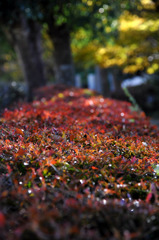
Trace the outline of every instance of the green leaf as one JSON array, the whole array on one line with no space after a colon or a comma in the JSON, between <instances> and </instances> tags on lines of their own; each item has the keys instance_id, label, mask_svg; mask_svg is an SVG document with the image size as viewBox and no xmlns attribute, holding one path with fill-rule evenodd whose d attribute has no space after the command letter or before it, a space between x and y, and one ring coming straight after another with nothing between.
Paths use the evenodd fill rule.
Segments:
<instances>
[{"instance_id":1,"label":"green leaf","mask_svg":"<svg viewBox=\"0 0 159 240\"><path fill-rule=\"evenodd\" d=\"M157 164L154 169L154 170L158 176L159 174L159 164Z\"/></svg>"},{"instance_id":2,"label":"green leaf","mask_svg":"<svg viewBox=\"0 0 159 240\"><path fill-rule=\"evenodd\" d=\"M32 182L30 180L27 185L28 188L31 188L32 184Z\"/></svg>"}]
</instances>

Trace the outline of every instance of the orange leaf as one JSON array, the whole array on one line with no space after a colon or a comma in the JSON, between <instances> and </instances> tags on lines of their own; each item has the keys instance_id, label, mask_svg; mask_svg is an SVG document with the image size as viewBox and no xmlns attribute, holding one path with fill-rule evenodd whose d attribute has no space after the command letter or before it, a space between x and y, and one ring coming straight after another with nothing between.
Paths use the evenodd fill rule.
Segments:
<instances>
[{"instance_id":1,"label":"orange leaf","mask_svg":"<svg viewBox=\"0 0 159 240\"><path fill-rule=\"evenodd\" d=\"M26 152L26 150L22 148L21 147L15 155L15 159L16 159L20 156L23 156Z\"/></svg>"},{"instance_id":2,"label":"orange leaf","mask_svg":"<svg viewBox=\"0 0 159 240\"><path fill-rule=\"evenodd\" d=\"M78 154L78 149L77 148L73 150L77 153L75 154Z\"/></svg>"},{"instance_id":3,"label":"orange leaf","mask_svg":"<svg viewBox=\"0 0 159 240\"><path fill-rule=\"evenodd\" d=\"M47 161L46 166L48 166L53 165L57 163L57 160L56 160L51 157L49 157L45 160Z\"/></svg>"},{"instance_id":4,"label":"orange leaf","mask_svg":"<svg viewBox=\"0 0 159 240\"><path fill-rule=\"evenodd\" d=\"M15 131L15 133L19 134L23 136L24 136L24 131L22 129L16 128Z\"/></svg>"},{"instance_id":5,"label":"orange leaf","mask_svg":"<svg viewBox=\"0 0 159 240\"><path fill-rule=\"evenodd\" d=\"M51 117L51 115L49 111L44 110L43 113L43 114L46 120L47 119L50 117Z\"/></svg>"},{"instance_id":6,"label":"orange leaf","mask_svg":"<svg viewBox=\"0 0 159 240\"><path fill-rule=\"evenodd\" d=\"M7 164L7 168L9 175L12 171L11 167Z\"/></svg>"},{"instance_id":7,"label":"orange leaf","mask_svg":"<svg viewBox=\"0 0 159 240\"><path fill-rule=\"evenodd\" d=\"M97 170L98 168L93 166L91 167L93 170Z\"/></svg>"}]
</instances>

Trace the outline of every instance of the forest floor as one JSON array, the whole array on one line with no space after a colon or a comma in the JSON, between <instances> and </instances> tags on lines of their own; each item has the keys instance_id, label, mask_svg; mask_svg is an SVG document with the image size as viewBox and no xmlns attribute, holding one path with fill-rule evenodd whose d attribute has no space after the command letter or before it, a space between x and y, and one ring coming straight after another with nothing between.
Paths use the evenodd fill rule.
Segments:
<instances>
[{"instance_id":1,"label":"forest floor","mask_svg":"<svg viewBox=\"0 0 159 240\"><path fill-rule=\"evenodd\" d=\"M133 111L130 103L102 97L87 89L67 88L63 86L50 86L39 89L35 94L37 99L29 104L24 103L11 110L6 110L0 119L0 234L0 240L28 240L32 239L39 240L53 239L58 240L105 240L158 240L159 232L159 199L158 195L159 185L159 130L150 121L143 112L137 112Z\"/></svg>"}]
</instances>

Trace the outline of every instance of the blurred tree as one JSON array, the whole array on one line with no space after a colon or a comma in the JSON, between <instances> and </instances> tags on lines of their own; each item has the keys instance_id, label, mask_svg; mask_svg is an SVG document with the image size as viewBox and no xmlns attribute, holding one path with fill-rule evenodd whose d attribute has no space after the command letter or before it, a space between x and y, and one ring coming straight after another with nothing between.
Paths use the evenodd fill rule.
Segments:
<instances>
[{"instance_id":1,"label":"blurred tree","mask_svg":"<svg viewBox=\"0 0 159 240\"><path fill-rule=\"evenodd\" d=\"M81 27L85 29L89 35L90 40L97 44L104 44L108 42L110 46L114 43L114 39L117 38L117 30L118 24L117 19L123 10L129 8L134 9L137 0L130 1L126 0L113 1L109 0L73 0L75 1L67 0L22 0L24 1L18 0L14 1L8 0L4 0L0 2L0 20L4 27L4 28L12 42L19 57L25 78L28 83L30 91L36 87L46 84L43 75L43 67L41 59L41 51L39 41L39 31L37 23L38 21L47 27L47 31L53 43L54 51L54 69L56 82L71 85L74 83L74 68L71 50L71 37L73 33L77 33Z\"/></svg>"},{"instance_id":2,"label":"blurred tree","mask_svg":"<svg viewBox=\"0 0 159 240\"><path fill-rule=\"evenodd\" d=\"M18 59L22 69L23 75L28 87L28 95L27 97L28 101L32 100L33 90L38 87L46 85L44 74L44 69L42 60L41 55L40 30L39 26L36 21L35 22L31 14L29 17L29 10L27 1L23 1L17 0L18 1L4 0L0 1L0 23L7 37L11 43L14 47L16 54L17 52Z\"/></svg>"},{"instance_id":3,"label":"blurred tree","mask_svg":"<svg viewBox=\"0 0 159 240\"><path fill-rule=\"evenodd\" d=\"M42 23L46 23L48 28L48 34L52 40L54 51L53 49L54 71L55 75L55 79L57 83L63 83L69 85L74 85L75 79L75 73L73 61L72 57L71 44L71 33L75 31L80 26L84 26L88 25L90 21L90 14L95 12L97 9L93 9L90 11L89 7L92 7L87 5L87 1L77 0L73 1L67 0L58 0L53 1L49 0L41 0L34 6L36 11L36 16L40 11L41 15L39 19ZM93 1L88 1L92 4L93 4Z\"/></svg>"},{"instance_id":4,"label":"blurred tree","mask_svg":"<svg viewBox=\"0 0 159 240\"><path fill-rule=\"evenodd\" d=\"M137 3L135 8L131 11L123 11L119 19L118 33L118 37L112 42L108 42L103 46L99 44L94 51L94 58L97 63L102 67L107 68L112 67L117 65L122 68L125 73L130 73L134 74L138 71L147 71L147 73L152 74L159 71L159 29L158 1L146 0L142 0Z\"/></svg>"},{"instance_id":5,"label":"blurred tree","mask_svg":"<svg viewBox=\"0 0 159 240\"><path fill-rule=\"evenodd\" d=\"M60 83L64 83L70 85L74 84L75 76L74 66L72 58L71 45L71 39L74 35L81 27L92 33L90 34L88 33L91 39L100 39L100 42L105 43L111 35L116 36L117 32L117 27L116 20L124 8L133 7L134 3L130 3L130 1L125 0L125 1L97 0L73 0L75 1L67 0L41 0L33 2L30 0L30 7L34 16L43 24L47 24L48 30L48 34L53 42L54 52L54 69L56 82ZM111 26L114 30L109 31ZM107 28L107 31L104 29Z\"/></svg>"},{"instance_id":6,"label":"blurred tree","mask_svg":"<svg viewBox=\"0 0 159 240\"><path fill-rule=\"evenodd\" d=\"M9 81L14 80L12 81L22 80L22 75L20 69L20 67L18 66L15 52L13 48L6 38L6 37L1 28L0 31L0 47L1 45L0 52L0 69L1 81Z\"/></svg>"}]
</instances>

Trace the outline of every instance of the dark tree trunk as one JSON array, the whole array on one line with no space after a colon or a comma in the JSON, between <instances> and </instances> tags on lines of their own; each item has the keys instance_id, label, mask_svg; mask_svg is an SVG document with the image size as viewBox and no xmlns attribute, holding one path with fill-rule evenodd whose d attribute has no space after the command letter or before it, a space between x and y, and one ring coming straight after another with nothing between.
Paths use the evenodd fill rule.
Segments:
<instances>
[{"instance_id":1,"label":"dark tree trunk","mask_svg":"<svg viewBox=\"0 0 159 240\"><path fill-rule=\"evenodd\" d=\"M99 67L100 66L96 66L95 71L96 75L97 85L98 86L97 89L99 89L99 92L106 97L110 97L110 88L108 78L108 69Z\"/></svg>"},{"instance_id":2,"label":"dark tree trunk","mask_svg":"<svg viewBox=\"0 0 159 240\"><path fill-rule=\"evenodd\" d=\"M31 101L33 97L33 91L37 88L46 85L46 81L44 75L44 65L42 59L41 52L42 54L41 47L41 38L39 25L35 22L30 20L31 21L27 21L25 17L21 16L19 19L19 23L14 24L10 30L9 32L11 40L14 46L15 51L16 51L23 75L28 87L28 95L27 97L28 101Z\"/></svg>"},{"instance_id":3,"label":"dark tree trunk","mask_svg":"<svg viewBox=\"0 0 159 240\"><path fill-rule=\"evenodd\" d=\"M70 40L70 34L69 29L68 29L66 24L63 24L59 26L55 25L53 20L48 22L49 27L49 31L48 32L52 40L54 48L54 67L55 77L56 83L65 84L71 86L71 85L75 85L75 75L74 64L73 64Z\"/></svg>"},{"instance_id":4,"label":"dark tree trunk","mask_svg":"<svg viewBox=\"0 0 159 240\"><path fill-rule=\"evenodd\" d=\"M120 77L122 73L120 71L118 67L116 66L109 68L102 68L98 66L97 65L95 72L96 72L97 86L97 92L99 88L99 92L106 97L110 97L116 92L121 92L121 81Z\"/></svg>"}]
</instances>

